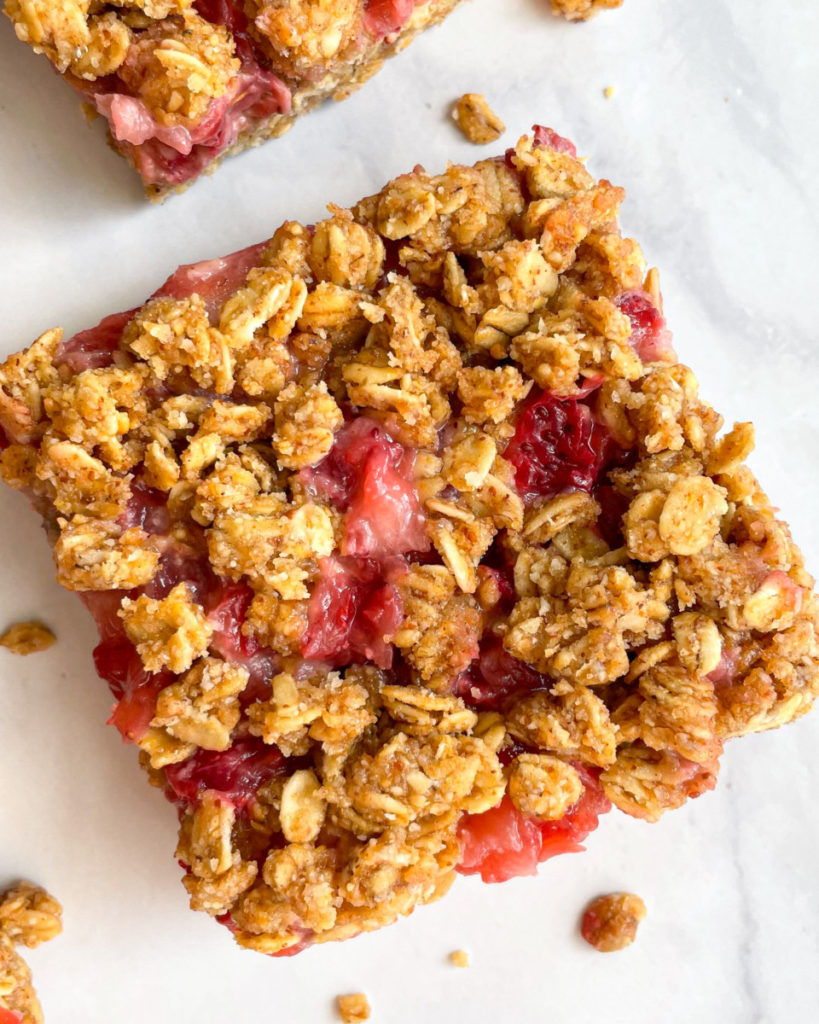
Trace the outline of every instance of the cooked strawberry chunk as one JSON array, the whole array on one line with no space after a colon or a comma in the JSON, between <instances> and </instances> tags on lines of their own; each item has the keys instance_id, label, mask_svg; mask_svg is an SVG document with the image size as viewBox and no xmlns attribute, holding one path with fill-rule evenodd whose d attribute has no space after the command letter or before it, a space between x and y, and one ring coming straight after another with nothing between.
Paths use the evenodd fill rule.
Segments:
<instances>
[{"instance_id":1,"label":"cooked strawberry chunk","mask_svg":"<svg viewBox=\"0 0 819 1024\"><path fill-rule=\"evenodd\" d=\"M542 392L524 411L518 422L515 434L505 452L505 456L516 468L516 487L525 501L553 496L569 488L591 492L606 466L620 451L606 428L596 421L588 406L575 399L555 397Z\"/></svg>"},{"instance_id":2,"label":"cooked strawberry chunk","mask_svg":"<svg viewBox=\"0 0 819 1024\"><path fill-rule=\"evenodd\" d=\"M641 291L632 291L621 294L615 302L630 319L632 327L630 343L641 360L648 363L673 357L672 336L671 331L667 328L665 319L647 294Z\"/></svg>"},{"instance_id":3,"label":"cooked strawberry chunk","mask_svg":"<svg viewBox=\"0 0 819 1024\"><path fill-rule=\"evenodd\" d=\"M535 146L542 146L560 152L568 153L571 157L576 157L576 147L571 141L561 136L551 128L539 125L533 125L534 139Z\"/></svg>"},{"instance_id":4,"label":"cooked strawberry chunk","mask_svg":"<svg viewBox=\"0 0 819 1024\"><path fill-rule=\"evenodd\" d=\"M170 788L169 798L188 804L195 804L203 790L214 790L220 793L238 809L244 809L254 797L258 788L285 767L285 759L277 747L264 744L261 739L254 737L244 737L234 741L229 749L221 752L199 749L183 762L165 767L165 775Z\"/></svg>"},{"instance_id":5,"label":"cooked strawberry chunk","mask_svg":"<svg viewBox=\"0 0 819 1024\"><path fill-rule=\"evenodd\" d=\"M430 545L425 529L425 519L413 479L414 454L392 439L372 420L361 416L343 426L338 433L332 450L318 465L301 471L298 477L308 494L328 501L346 513L342 554L375 558L415 551L428 551Z\"/></svg>"},{"instance_id":6,"label":"cooked strawberry chunk","mask_svg":"<svg viewBox=\"0 0 819 1024\"><path fill-rule=\"evenodd\" d=\"M479 874L484 882L502 882L514 877L536 874L538 864L558 854L583 851L582 841L597 827L599 816L609 810L611 806L599 787L596 775L582 765L575 765L584 784L583 795L573 807L558 821L542 821L524 816L506 795L496 808L478 815L467 815L460 824L461 856L457 871L463 874Z\"/></svg>"},{"instance_id":7,"label":"cooked strawberry chunk","mask_svg":"<svg viewBox=\"0 0 819 1024\"><path fill-rule=\"evenodd\" d=\"M185 298L195 293L203 299L210 315L217 313L222 303L244 284L248 271L259 263L259 256L266 243L260 243L240 250L227 256L180 266L153 295L158 296L167 295L177 298Z\"/></svg>"},{"instance_id":8,"label":"cooked strawberry chunk","mask_svg":"<svg viewBox=\"0 0 819 1024\"><path fill-rule=\"evenodd\" d=\"M76 374L88 369L94 369L106 367L112 363L114 354L119 345L124 328L132 317L135 309L105 317L96 327L81 331L62 343L55 362Z\"/></svg>"},{"instance_id":9,"label":"cooked strawberry chunk","mask_svg":"<svg viewBox=\"0 0 819 1024\"><path fill-rule=\"evenodd\" d=\"M308 629L303 646L303 655L307 658L329 661L336 665L369 660L382 668L390 668L393 657L392 638L403 621L403 609L399 593L390 578L406 569L401 559L389 559L384 565L374 560L346 557L328 557L320 562L321 575L311 597L308 613Z\"/></svg>"},{"instance_id":10,"label":"cooked strawberry chunk","mask_svg":"<svg viewBox=\"0 0 819 1024\"><path fill-rule=\"evenodd\" d=\"M499 640L491 639L482 645L478 658L456 682L455 691L470 707L484 709L501 709L511 695L538 688L551 685L547 680L528 665L509 654Z\"/></svg>"},{"instance_id":11,"label":"cooked strawberry chunk","mask_svg":"<svg viewBox=\"0 0 819 1024\"><path fill-rule=\"evenodd\" d=\"M380 38L398 30L406 23L412 13L416 0L365 0L364 26L367 31L376 37Z\"/></svg>"}]
</instances>

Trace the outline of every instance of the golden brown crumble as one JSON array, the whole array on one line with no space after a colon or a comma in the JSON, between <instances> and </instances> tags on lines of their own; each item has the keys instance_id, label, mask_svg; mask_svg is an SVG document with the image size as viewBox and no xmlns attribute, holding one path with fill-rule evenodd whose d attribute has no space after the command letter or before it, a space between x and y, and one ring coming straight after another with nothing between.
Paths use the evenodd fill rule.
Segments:
<instances>
[{"instance_id":1,"label":"golden brown crumble","mask_svg":"<svg viewBox=\"0 0 819 1024\"><path fill-rule=\"evenodd\" d=\"M470 142L477 144L486 144L496 141L505 130L505 125L489 105L484 95L475 93L466 93L459 98L453 108L453 118L461 131Z\"/></svg>"},{"instance_id":2,"label":"golden brown crumble","mask_svg":"<svg viewBox=\"0 0 819 1024\"><path fill-rule=\"evenodd\" d=\"M449 957L451 963L455 966L461 968L466 968L470 966L470 959L469 954L464 950L460 949L452 952Z\"/></svg>"},{"instance_id":3,"label":"golden brown crumble","mask_svg":"<svg viewBox=\"0 0 819 1024\"><path fill-rule=\"evenodd\" d=\"M9 443L0 460L3 478L44 509L60 581L101 611L139 682L114 713L158 785L184 793L179 854L192 907L230 918L239 945L271 954L373 930L444 894L454 877L467 817L502 806L540 823L559 820L595 785L625 812L650 821L715 786L723 746L730 738L784 724L809 710L819 690L816 600L800 553L744 461L753 448L753 428L742 422L727 432L660 330L649 348L634 340L631 307L660 320L659 279L616 223L623 190L595 180L568 149L523 137L507 158L431 174L420 168L310 228L290 220L258 251L257 263L224 291L156 296L133 314L109 363L97 352L89 366L55 330L0 365L0 422ZM591 430L590 455L605 459L599 480L584 483L585 461L555 485L537 482L552 467L544 455L531 478L521 471L520 427L551 410L574 419L550 428L553 443ZM211 787L245 759L262 774L235 798ZM323 634L343 625L343 601L365 610L336 649L322 648ZM283 5L264 5L280 40L287 28ZM403 500L401 529L394 529L392 503ZM492 673L515 685L497 696Z\"/></svg>"},{"instance_id":4,"label":"golden brown crumble","mask_svg":"<svg viewBox=\"0 0 819 1024\"><path fill-rule=\"evenodd\" d=\"M0 930L0 1008L18 1013L23 1024L43 1024L44 1019L41 1006L33 986L30 969L16 950L12 941L4 932Z\"/></svg>"},{"instance_id":5,"label":"golden brown crumble","mask_svg":"<svg viewBox=\"0 0 819 1024\"><path fill-rule=\"evenodd\" d=\"M24 656L46 650L56 642L56 638L53 632L39 621L26 621L13 624L0 636L0 646L4 647L12 653Z\"/></svg>"},{"instance_id":6,"label":"golden brown crumble","mask_svg":"<svg viewBox=\"0 0 819 1024\"><path fill-rule=\"evenodd\" d=\"M616 8L622 5L623 0L550 0L553 11L571 21L580 20L586 20L603 10Z\"/></svg>"},{"instance_id":7,"label":"golden brown crumble","mask_svg":"<svg viewBox=\"0 0 819 1024\"><path fill-rule=\"evenodd\" d=\"M62 930L62 908L58 901L42 888L25 880L0 894L0 1008L17 1013L23 1024L43 1024L43 1013L33 985L29 968L13 946L20 945L33 948L56 937Z\"/></svg>"},{"instance_id":8,"label":"golden brown crumble","mask_svg":"<svg viewBox=\"0 0 819 1024\"><path fill-rule=\"evenodd\" d=\"M588 906L583 914L582 931L584 939L597 950L604 953L622 950L634 942L639 925L646 916L645 902L635 894L619 892L597 897Z\"/></svg>"},{"instance_id":9,"label":"golden brown crumble","mask_svg":"<svg viewBox=\"0 0 819 1024\"><path fill-rule=\"evenodd\" d=\"M370 1006L365 994L361 992L338 996L336 1001L339 1015L344 1024L360 1024L370 1018Z\"/></svg>"},{"instance_id":10,"label":"golden brown crumble","mask_svg":"<svg viewBox=\"0 0 819 1024\"><path fill-rule=\"evenodd\" d=\"M23 881L3 892L0 898L0 930L16 944L22 944L29 948L33 948L52 939L62 931L62 908L58 901L41 887L27 881Z\"/></svg>"},{"instance_id":11,"label":"golden brown crumble","mask_svg":"<svg viewBox=\"0 0 819 1024\"><path fill-rule=\"evenodd\" d=\"M156 600L143 595L135 600L124 598L120 613L128 637L135 646L146 669L154 673L164 667L175 673L186 672L195 660L206 652L212 631L201 607L192 600L188 588L181 582L164 599Z\"/></svg>"}]
</instances>

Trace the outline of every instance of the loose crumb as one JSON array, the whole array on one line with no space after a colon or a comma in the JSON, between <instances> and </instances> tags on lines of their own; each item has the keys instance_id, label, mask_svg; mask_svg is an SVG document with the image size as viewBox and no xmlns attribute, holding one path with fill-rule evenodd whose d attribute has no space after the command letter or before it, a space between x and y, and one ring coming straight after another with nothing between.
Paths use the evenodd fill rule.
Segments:
<instances>
[{"instance_id":1,"label":"loose crumb","mask_svg":"<svg viewBox=\"0 0 819 1024\"><path fill-rule=\"evenodd\" d=\"M624 0L551 0L552 11L570 21L586 21L604 9L612 9L621 6Z\"/></svg>"},{"instance_id":2,"label":"loose crumb","mask_svg":"<svg viewBox=\"0 0 819 1024\"><path fill-rule=\"evenodd\" d=\"M646 907L644 902L639 896L629 893L619 892L598 897L589 904L583 915L581 926L581 932L584 939L597 950L604 953L622 950L634 942L639 924L646 917Z\"/></svg>"},{"instance_id":3,"label":"loose crumb","mask_svg":"<svg viewBox=\"0 0 819 1024\"><path fill-rule=\"evenodd\" d=\"M340 1017L344 1024L358 1024L369 1019L370 1015L370 1006L365 993L344 994L337 997L337 1005Z\"/></svg>"},{"instance_id":4,"label":"loose crumb","mask_svg":"<svg viewBox=\"0 0 819 1024\"><path fill-rule=\"evenodd\" d=\"M50 629L38 621L27 621L12 625L0 637L0 646L6 647L12 653L24 656L42 651L53 645L56 641L56 637Z\"/></svg>"},{"instance_id":5,"label":"loose crumb","mask_svg":"<svg viewBox=\"0 0 819 1024\"><path fill-rule=\"evenodd\" d=\"M491 108L482 94L466 93L456 102L453 111L453 118L461 131L468 140L475 144L485 144L495 141L505 130L505 124Z\"/></svg>"},{"instance_id":6,"label":"loose crumb","mask_svg":"<svg viewBox=\"0 0 819 1024\"><path fill-rule=\"evenodd\" d=\"M470 966L470 959L469 954L464 950L460 949L452 952L450 955L450 960L453 965L460 968L466 968Z\"/></svg>"},{"instance_id":7,"label":"loose crumb","mask_svg":"<svg viewBox=\"0 0 819 1024\"><path fill-rule=\"evenodd\" d=\"M603 91L604 96L606 99L610 99L614 97L616 92L616 89L614 85L608 85Z\"/></svg>"}]
</instances>

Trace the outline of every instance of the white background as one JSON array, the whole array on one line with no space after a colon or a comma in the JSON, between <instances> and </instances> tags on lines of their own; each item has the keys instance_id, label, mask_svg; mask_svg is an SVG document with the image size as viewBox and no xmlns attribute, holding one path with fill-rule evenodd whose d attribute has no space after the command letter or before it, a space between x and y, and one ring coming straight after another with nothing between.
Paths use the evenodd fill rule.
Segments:
<instances>
[{"instance_id":1,"label":"white background","mask_svg":"<svg viewBox=\"0 0 819 1024\"><path fill-rule=\"evenodd\" d=\"M464 91L483 91L509 127L500 149L538 120L573 138L594 171L628 188L623 224L662 270L667 313L680 355L698 371L704 393L729 420L754 418L759 444L751 463L790 522L812 569L819 570L819 453L816 211L819 8L810 0L635 0L583 27L550 18L545 0L473 0L399 57L352 99L309 116L286 137L232 161L162 207L147 205L131 172L86 125L69 90L0 24L0 254L3 352L14 351L57 322L71 333L143 300L177 264L228 252L269 235L286 216L316 221L328 199L347 205L418 162L439 170L449 158L471 162L489 152L466 144L447 119L448 104ZM465 878L439 903L380 933L313 949L294 959L272 960L234 947L228 932L188 909L174 859L175 815L137 769L135 753L105 724L110 701L91 664L94 628L76 598L57 589L46 544L22 499L4 489L0 495L0 625L35 614L54 626L60 641L50 652L24 660L0 651L0 884L22 875L47 885L65 905L64 936L29 955L50 1024L324 1023L333 1020L332 997L341 992L367 990L376 1024L579 1024L600 1020L641 1024L786 1024L817 1019L819 1000L819 894L816 883L819 718L728 746L719 789L651 826L612 813L590 839L588 853L550 861L537 877L492 887ZM623 953L601 957L577 936L578 913L590 897L615 888L642 894L650 910L635 946ZM465 972L447 964L450 950L468 948L474 966Z\"/></svg>"}]
</instances>

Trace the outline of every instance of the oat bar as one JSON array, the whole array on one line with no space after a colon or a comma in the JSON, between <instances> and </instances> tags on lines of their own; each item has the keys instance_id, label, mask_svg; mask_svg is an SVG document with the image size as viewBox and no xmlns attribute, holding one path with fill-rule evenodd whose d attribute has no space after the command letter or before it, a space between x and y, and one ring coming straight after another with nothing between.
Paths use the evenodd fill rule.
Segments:
<instances>
[{"instance_id":1,"label":"oat bar","mask_svg":"<svg viewBox=\"0 0 819 1024\"><path fill-rule=\"evenodd\" d=\"M116 0L111 4L88 0L5 0L5 10L19 38L47 57L92 113L107 119L111 146L126 158L140 176L150 197L157 199L188 186L202 171L211 170L225 157L284 134L298 117L328 98L343 99L379 70L384 59L402 50L416 34L443 20L461 0L248 0Z\"/></svg>"},{"instance_id":2,"label":"oat bar","mask_svg":"<svg viewBox=\"0 0 819 1024\"><path fill-rule=\"evenodd\" d=\"M79 594L100 626L94 663L115 697L111 720L179 811L179 858L192 907L218 918L244 947L279 955L380 927L445 893L458 871L500 882L580 845L611 805L648 822L714 787L727 740L787 723L809 710L817 692L816 599L799 551L745 462L755 439L750 423L724 427L673 350L656 274L617 226L624 190L590 175L569 141L539 126L504 156L434 174L417 167L350 209L335 207L314 226L288 221L269 239L233 255L178 269L145 304L66 340L55 328L0 366L1 476L28 495L46 523L60 583Z\"/></svg>"}]
</instances>

